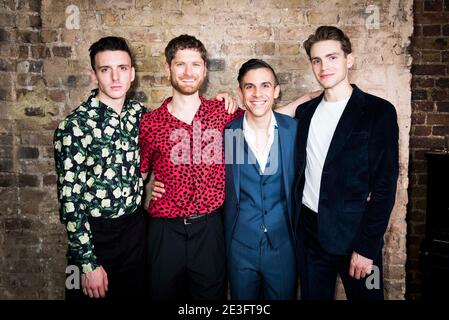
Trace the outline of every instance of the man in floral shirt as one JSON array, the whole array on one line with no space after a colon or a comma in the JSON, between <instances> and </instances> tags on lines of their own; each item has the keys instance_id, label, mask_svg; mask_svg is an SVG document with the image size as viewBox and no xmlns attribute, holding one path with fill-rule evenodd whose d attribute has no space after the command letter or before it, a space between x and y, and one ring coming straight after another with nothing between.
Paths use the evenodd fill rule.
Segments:
<instances>
[{"instance_id":1,"label":"man in floral shirt","mask_svg":"<svg viewBox=\"0 0 449 320\"><path fill-rule=\"evenodd\" d=\"M61 223L65 223L68 237L68 258L69 264L78 266L82 272L81 279L83 293L91 298L132 298L140 296L144 279L144 258L145 230L144 216L140 210L143 186L140 170L140 162L138 146L138 132L140 119L145 110L144 106L138 102L127 99L126 95L135 76L130 50L125 40L117 37L105 37L94 43L89 49L92 68L91 78L98 86L86 100L60 123L55 133L54 142ZM66 290L66 299L83 297L80 290Z\"/></svg>"}]
</instances>

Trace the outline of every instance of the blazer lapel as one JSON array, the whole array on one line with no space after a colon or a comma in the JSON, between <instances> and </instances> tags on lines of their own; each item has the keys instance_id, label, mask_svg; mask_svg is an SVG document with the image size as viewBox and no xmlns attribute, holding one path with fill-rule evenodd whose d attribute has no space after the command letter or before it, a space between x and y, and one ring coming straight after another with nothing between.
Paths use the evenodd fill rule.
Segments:
<instances>
[{"instance_id":1,"label":"blazer lapel","mask_svg":"<svg viewBox=\"0 0 449 320\"><path fill-rule=\"evenodd\" d=\"M357 123L360 117L363 113L364 98L362 92L353 84L354 89L352 94L338 123L331 142L326 158L324 165L325 166L331 162L335 156L343 147L351 134L354 127Z\"/></svg>"}]
</instances>

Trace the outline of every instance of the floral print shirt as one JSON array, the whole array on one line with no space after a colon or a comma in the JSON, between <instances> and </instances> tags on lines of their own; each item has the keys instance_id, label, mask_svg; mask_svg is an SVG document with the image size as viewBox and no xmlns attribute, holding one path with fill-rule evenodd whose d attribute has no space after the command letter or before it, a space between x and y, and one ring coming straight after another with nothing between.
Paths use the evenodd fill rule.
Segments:
<instances>
[{"instance_id":1,"label":"floral print shirt","mask_svg":"<svg viewBox=\"0 0 449 320\"><path fill-rule=\"evenodd\" d=\"M66 227L69 243L67 257L85 273L93 270L101 264L96 257L89 224L88 217L100 217L106 219L112 219L132 213L140 206L143 192L143 183L140 172L140 162L138 142L138 135L140 119L145 111L144 106L138 102L126 99L120 115L96 98L97 90L94 90L87 100L71 113L59 125L55 132L54 139L54 147L57 178L58 196L60 207L60 220Z\"/></svg>"}]
</instances>

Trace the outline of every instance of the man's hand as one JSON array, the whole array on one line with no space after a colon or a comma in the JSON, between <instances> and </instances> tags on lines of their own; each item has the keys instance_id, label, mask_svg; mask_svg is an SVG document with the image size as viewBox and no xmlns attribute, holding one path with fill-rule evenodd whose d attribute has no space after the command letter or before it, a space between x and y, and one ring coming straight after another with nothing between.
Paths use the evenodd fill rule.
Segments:
<instances>
[{"instance_id":1,"label":"man's hand","mask_svg":"<svg viewBox=\"0 0 449 320\"><path fill-rule=\"evenodd\" d=\"M157 181L153 181L152 184L151 200L157 200L157 199L162 197L163 193L165 193L164 183Z\"/></svg>"},{"instance_id":2,"label":"man's hand","mask_svg":"<svg viewBox=\"0 0 449 320\"><path fill-rule=\"evenodd\" d=\"M365 277L366 275L371 273L371 271L373 264L373 260L372 260L361 255L355 252L353 252L350 263L349 274L352 277L356 279L360 279Z\"/></svg>"},{"instance_id":3,"label":"man's hand","mask_svg":"<svg viewBox=\"0 0 449 320\"><path fill-rule=\"evenodd\" d=\"M322 93L322 89L317 91L309 92L300 97L286 105L278 107L275 110L280 113L287 115L291 117L295 117L296 109L299 105L304 103L318 96Z\"/></svg>"},{"instance_id":4,"label":"man's hand","mask_svg":"<svg viewBox=\"0 0 449 320\"><path fill-rule=\"evenodd\" d=\"M225 108L228 113L229 114L233 114L239 107L238 105L232 98L228 93L220 93L213 97L213 99L224 101L225 105Z\"/></svg>"},{"instance_id":5,"label":"man's hand","mask_svg":"<svg viewBox=\"0 0 449 320\"><path fill-rule=\"evenodd\" d=\"M107 274L103 267L99 266L95 270L82 274L81 278L83 293L91 298L104 298L108 289L108 279Z\"/></svg>"}]
</instances>

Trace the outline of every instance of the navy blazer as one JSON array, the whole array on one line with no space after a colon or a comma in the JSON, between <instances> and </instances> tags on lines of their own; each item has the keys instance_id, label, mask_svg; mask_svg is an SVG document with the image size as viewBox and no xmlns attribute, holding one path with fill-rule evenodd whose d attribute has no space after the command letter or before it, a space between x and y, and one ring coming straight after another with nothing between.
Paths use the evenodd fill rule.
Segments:
<instances>
[{"instance_id":1,"label":"navy blazer","mask_svg":"<svg viewBox=\"0 0 449 320\"><path fill-rule=\"evenodd\" d=\"M232 155L234 155L233 163L229 163L230 159L226 159L226 189L224 205L224 223L227 253L228 253L240 210L239 204L240 198L240 165L236 164L235 158L239 155L237 150L239 145L244 142L243 127L243 116L229 123L226 128L225 133L225 154L229 153L228 147L232 147ZM295 143L297 127L297 121L289 116L274 112L278 127L279 151L282 154L280 168L283 174L283 180L286 197L288 212L285 213L288 215L289 226L288 226L294 241L295 219L294 220L295 211L293 205L293 191L295 179L295 175L297 170L294 159L295 155ZM232 136L235 129L241 129L237 135Z\"/></svg>"},{"instance_id":2,"label":"navy blazer","mask_svg":"<svg viewBox=\"0 0 449 320\"><path fill-rule=\"evenodd\" d=\"M353 91L334 133L324 164L321 180L318 211L318 238L322 247L331 254L348 255L354 251L373 260L380 254L383 243L383 238L395 200L397 181L399 168L398 155L398 130L396 110L392 104L381 98L363 92L353 84ZM300 215L306 163L306 151L308 132L312 117L324 94L297 107L296 116L298 123L296 158L298 165L298 171L295 189L295 202ZM371 192L370 202L366 200ZM301 228L298 223L295 228Z\"/></svg>"}]
</instances>

